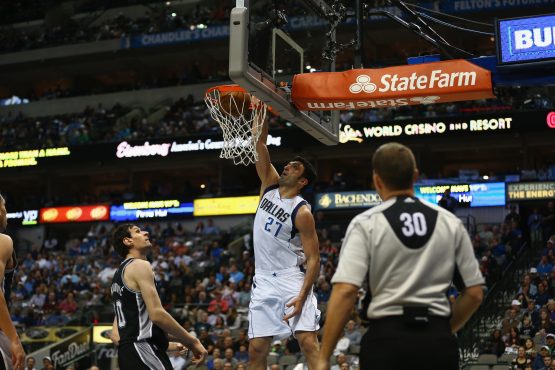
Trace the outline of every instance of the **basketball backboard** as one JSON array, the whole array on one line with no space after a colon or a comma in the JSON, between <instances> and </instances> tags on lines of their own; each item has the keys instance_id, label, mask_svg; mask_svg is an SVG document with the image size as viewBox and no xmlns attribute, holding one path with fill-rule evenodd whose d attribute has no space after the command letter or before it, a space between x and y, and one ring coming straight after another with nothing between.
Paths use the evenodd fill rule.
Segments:
<instances>
[{"instance_id":1,"label":"basketball backboard","mask_svg":"<svg viewBox=\"0 0 555 370\"><path fill-rule=\"evenodd\" d=\"M236 5L231 11L230 24L229 76L236 83L267 104L284 119L296 125L323 143L329 145L338 144L339 120L339 112L311 112L299 111L291 102L289 89L281 85L291 86L292 80L295 74L319 71L335 71L335 59L327 60L321 56L328 40L335 37L334 32L326 36L329 27L325 15L334 12L324 0L283 1L265 0L237 0Z\"/></svg>"}]
</instances>

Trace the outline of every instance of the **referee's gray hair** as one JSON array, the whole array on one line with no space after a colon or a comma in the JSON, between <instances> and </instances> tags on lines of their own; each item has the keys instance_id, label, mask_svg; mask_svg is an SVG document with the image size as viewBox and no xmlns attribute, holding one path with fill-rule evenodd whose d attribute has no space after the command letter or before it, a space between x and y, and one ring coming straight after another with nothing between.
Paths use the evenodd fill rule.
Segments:
<instances>
[{"instance_id":1,"label":"referee's gray hair","mask_svg":"<svg viewBox=\"0 0 555 370\"><path fill-rule=\"evenodd\" d=\"M416 169L416 161L411 149L404 145L396 142L392 142L380 146L373 155L372 160L372 166L374 171L381 179L389 190L405 190L413 188L414 173Z\"/></svg>"}]
</instances>

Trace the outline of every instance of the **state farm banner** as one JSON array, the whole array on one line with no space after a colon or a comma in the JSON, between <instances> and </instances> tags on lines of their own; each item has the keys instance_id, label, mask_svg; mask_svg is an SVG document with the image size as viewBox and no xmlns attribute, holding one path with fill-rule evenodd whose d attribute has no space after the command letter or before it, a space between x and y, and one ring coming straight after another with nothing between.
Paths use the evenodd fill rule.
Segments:
<instances>
[{"instance_id":1,"label":"state farm banner","mask_svg":"<svg viewBox=\"0 0 555 370\"><path fill-rule=\"evenodd\" d=\"M381 69L355 69L342 72L326 72L299 74L294 76L291 97L298 109L303 110L341 110L362 109L436 103L493 98L491 72L465 60L452 60L437 62L385 68Z\"/></svg>"}]
</instances>

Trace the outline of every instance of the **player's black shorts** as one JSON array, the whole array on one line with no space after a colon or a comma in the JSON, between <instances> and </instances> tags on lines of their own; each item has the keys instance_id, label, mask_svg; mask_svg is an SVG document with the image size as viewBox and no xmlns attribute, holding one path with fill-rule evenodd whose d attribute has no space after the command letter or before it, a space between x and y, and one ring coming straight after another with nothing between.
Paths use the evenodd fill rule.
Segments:
<instances>
[{"instance_id":1,"label":"player's black shorts","mask_svg":"<svg viewBox=\"0 0 555 370\"><path fill-rule=\"evenodd\" d=\"M390 317L377 320L371 320L368 330L362 338L360 352L360 370L370 369L375 370L410 370L414 369L439 370L459 370L459 364L458 339L452 334L448 318L429 317L429 323L424 326L407 326L401 317Z\"/></svg>"},{"instance_id":2,"label":"player's black shorts","mask_svg":"<svg viewBox=\"0 0 555 370\"><path fill-rule=\"evenodd\" d=\"M120 370L173 370L173 368L166 352L157 346L146 341L140 341L142 342L128 343L118 346L118 363Z\"/></svg>"}]
</instances>

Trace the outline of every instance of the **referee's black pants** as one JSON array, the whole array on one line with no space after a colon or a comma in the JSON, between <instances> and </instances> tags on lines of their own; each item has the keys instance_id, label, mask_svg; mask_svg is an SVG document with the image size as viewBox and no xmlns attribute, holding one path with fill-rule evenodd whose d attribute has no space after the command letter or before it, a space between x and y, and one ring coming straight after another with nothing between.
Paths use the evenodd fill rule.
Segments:
<instances>
[{"instance_id":1,"label":"referee's black pants","mask_svg":"<svg viewBox=\"0 0 555 370\"><path fill-rule=\"evenodd\" d=\"M459 370L459 355L457 338L452 334L448 318L429 317L429 323L414 325L405 323L402 317L389 317L370 321L370 325L361 342L360 359L360 370L403 370L407 369L438 370Z\"/></svg>"}]
</instances>

